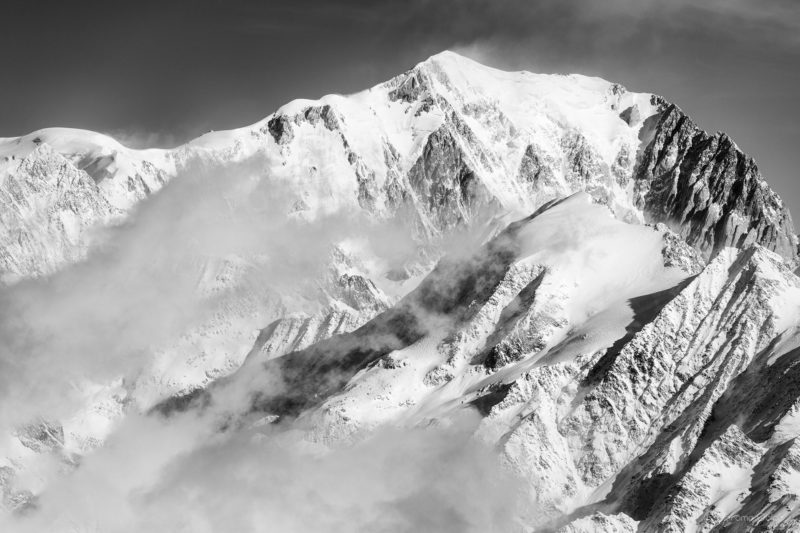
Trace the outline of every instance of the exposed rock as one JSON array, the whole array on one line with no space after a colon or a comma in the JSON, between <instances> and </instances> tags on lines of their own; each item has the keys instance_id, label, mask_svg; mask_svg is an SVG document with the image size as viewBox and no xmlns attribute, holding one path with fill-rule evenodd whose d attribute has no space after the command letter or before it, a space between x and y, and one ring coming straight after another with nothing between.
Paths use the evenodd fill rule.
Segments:
<instances>
[{"instance_id":1,"label":"exposed rock","mask_svg":"<svg viewBox=\"0 0 800 533\"><path fill-rule=\"evenodd\" d=\"M525 479L539 518L530 526L565 530L676 531L740 527L757 523L790 530L798 515L793 450L799 375L795 371L798 351L780 352L781 336L799 325L800 281L779 256L757 245L743 251L728 247L704 268L695 252L662 225L654 229L615 222L606 210L580 196L548 206L510 227L474 257L446 260L404 301L354 332L274 361L291 380L288 395L263 395L254 408L284 415L305 413L311 441L350 441L359 429L382 423L424 423L415 417L445 417L460 405L473 405L484 417L476 436L501 450L507 466ZM626 242L627 252L604 257L615 265L598 272L588 247L596 238L609 250ZM590 232L572 248L548 233L566 220ZM585 302L597 283L617 288L589 307L597 306L587 318L574 314L575 302ZM656 269L632 285L626 263L638 270L646 263ZM487 369L485 354L498 345L504 350ZM630 306L630 317L615 297ZM616 339L608 333L621 330L623 335ZM657 279L664 289L652 292Z\"/></svg>"},{"instance_id":2,"label":"exposed rock","mask_svg":"<svg viewBox=\"0 0 800 533\"><path fill-rule=\"evenodd\" d=\"M636 105L634 105L627 108L621 112L619 116L623 120L629 125L633 125L641 120L639 109Z\"/></svg>"},{"instance_id":3,"label":"exposed rock","mask_svg":"<svg viewBox=\"0 0 800 533\"><path fill-rule=\"evenodd\" d=\"M447 230L466 223L478 212L480 207L487 205L490 200L490 195L471 168L465 163L462 152L450 129L442 128L429 136L422 154L409 173L409 183L424 209L424 213L430 218L435 230Z\"/></svg>"},{"instance_id":4,"label":"exposed rock","mask_svg":"<svg viewBox=\"0 0 800 533\"><path fill-rule=\"evenodd\" d=\"M647 120L655 123L652 140L645 146L635 172L637 205L644 211L647 220L665 223L690 244L701 250L706 257L711 257L727 246L744 248L755 242L778 253L791 262L797 262L798 242L789 212L779 197L767 185L753 160L740 151L729 137L721 133L710 135L701 130L674 105L668 105L661 113Z\"/></svg>"},{"instance_id":5,"label":"exposed rock","mask_svg":"<svg viewBox=\"0 0 800 533\"><path fill-rule=\"evenodd\" d=\"M662 250L665 265L678 267L690 274L697 274L704 269L705 263L700 253L695 249L691 247L682 239L670 230L665 224L660 223L655 226L657 231L663 232L664 246Z\"/></svg>"},{"instance_id":6,"label":"exposed rock","mask_svg":"<svg viewBox=\"0 0 800 533\"><path fill-rule=\"evenodd\" d=\"M39 423L26 426L17 430L17 437L24 446L36 452L55 451L64 446L64 433L61 425L47 422L41 422Z\"/></svg>"},{"instance_id":7,"label":"exposed rock","mask_svg":"<svg viewBox=\"0 0 800 533\"><path fill-rule=\"evenodd\" d=\"M737 509L750 490L750 480L754 469L765 450L746 437L737 426L730 426L726 432L710 446L670 491L652 512L651 517L640 525L640 531L679 532L692 530L701 531L710 531L719 526L724 526L723 522L732 510Z\"/></svg>"},{"instance_id":8,"label":"exposed rock","mask_svg":"<svg viewBox=\"0 0 800 533\"><path fill-rule=\"evenodd\" d=\"M267 121L267 127L268 131L276 143L280 145L284 145L291 141L293 137L293 134L290 123L288 118L282 115L276 115Z\"/></svg>"}]
</instances>

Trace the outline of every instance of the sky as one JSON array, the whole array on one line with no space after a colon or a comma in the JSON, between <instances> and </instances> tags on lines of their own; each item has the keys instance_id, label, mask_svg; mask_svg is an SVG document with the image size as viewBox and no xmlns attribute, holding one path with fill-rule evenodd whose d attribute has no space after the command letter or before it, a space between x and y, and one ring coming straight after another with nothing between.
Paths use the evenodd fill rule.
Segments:
<instances>
[{"instance_id":1,"label":"sky","mask_svg":"<svg viewBox=\"0 0 800 533\"><path fill-rule=\"evenodd\" d=\"M796 219L800 219L800 182L797 178L800 107L794 103L800 87L800 3L795 0L385 0L295 0L291 2L224 0L110 2L91 0L72 2L5 0L0 18L0 136L15 136L48 126L78 127L108 133L133 146L173 146L212 129L217 130L252 124L294 98L316 98L329 93L351 93L383 81L448 48L498 68L549 73L582 73L620 82L631 90L659 93L680 106L705 130L727 132L745 152L753 156L767 179L789 204Z\"/></svg>"}]
</instances>

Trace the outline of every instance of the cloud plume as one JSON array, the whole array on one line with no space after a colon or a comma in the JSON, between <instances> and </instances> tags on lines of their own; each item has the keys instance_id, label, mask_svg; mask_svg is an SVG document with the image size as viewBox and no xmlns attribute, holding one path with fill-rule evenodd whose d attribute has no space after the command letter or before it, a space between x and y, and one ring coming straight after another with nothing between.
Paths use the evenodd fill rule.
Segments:
<instances>
[{"instance_id":1,"label":"cloud plume","mask_svg":"<svg viewBox=\"0 0 800 533\"><path fill-rule=\"evenodd\" d=\"M290 213L296 197L289 189L264 174L265 163L258 157L220 169L211 164L188 169L138 208L125 223L100 231L87 259L48 278L24 281L0 291L0 425L24 423L38 416L59 417L67 415L81 400L74 383L84 381L104 383L122 376L133 381L157 352L225 307L253 301L253 312L264 311L266 320L276 319L268 313L291 312L312 300L318 290L314 282L325 274L333 244L349 238L388 255L398 254L398 245L410 254L415 245L401 226L371 222L358 213L319 214L312 221ZM392 249L380 249L387 233L394 236Z\"/></svg>"},{"instance_id":2,"label":"cloud plume","mask_svg":"<svg viewBox=\"0 0 800 533\"><path fill-rule=\"evenodd\" d=\"M228 434L209 433L207 421L188 413L168 420L153 418L130 418L102 450L86 458L82 466L43 493L34 510L21 517L7 519L6 524L23 533L47 529L51 531L125 533L137 531L168 532L270 531L297 532L512 531L522 525L516 522L530 510L525 508L521 482L505 469L494 452L470 437L478 418L466 412L452 423L421 428L380 430L354 445L334 445L328 448L303 439L303 426L271 427Z\"/></svg>"}]
</instances>

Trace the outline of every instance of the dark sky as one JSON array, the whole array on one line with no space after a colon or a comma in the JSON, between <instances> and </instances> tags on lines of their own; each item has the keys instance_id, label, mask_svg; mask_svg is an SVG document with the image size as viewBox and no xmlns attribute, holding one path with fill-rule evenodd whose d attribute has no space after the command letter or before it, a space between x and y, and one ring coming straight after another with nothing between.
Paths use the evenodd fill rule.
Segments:
<instances>
[{"instance_id":1,"label":"dark sky","mask_svg":"<svg viewBox=\"0 0 800 533\"><path fill-rule=\"evenodd\" d=\"M112 133L135 145L173 145L210 129L223 129L253 123L290 99L353 92L392 77L439 50L452 49L497 67L559 73L579 72L617 81L634 90L657 92L678 104L705 129L726 131L755 159L771 184L791 205L796 219L800 219L800 149L798 91L800 87L800 0L384 0L373 2L354 0L295 0L283 2L227 0L155 1L83 0L79 1L4 0L0 16L0 136L15 136L46 126L72 126Z\"/></svg>"}]
</instances>

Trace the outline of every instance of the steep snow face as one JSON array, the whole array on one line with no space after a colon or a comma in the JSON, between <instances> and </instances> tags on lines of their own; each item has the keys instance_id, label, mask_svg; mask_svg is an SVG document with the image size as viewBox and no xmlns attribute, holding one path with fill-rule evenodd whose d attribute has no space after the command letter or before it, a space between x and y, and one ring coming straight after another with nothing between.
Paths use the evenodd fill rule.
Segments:
<instances>
[{"instance_id":1,"label":"steep snow face","mask_svg":"<svg viewBox=\"0 0 800 533\"><path fill-rule=\"evenodd\" d=\"M638 134L642 121L638 118L620 118L622 111L636 109L635 116L647 117L657 110L650 95L629 93L619 86L596 78L509 73L491 69L452 53L440 53L409 72L375 88L348 97L328 96L318 102L294 101L268 119L267 128L281 148L281 156L291 159L284 172L295 172L291 160L302 161L311 176L319 174L329 186L355 197L363 208L381 212L403 210L423 235L432 235L480 216L485 209L515 212L520 217L548 200L580 190L591 190L622 215L635 216L633 205L625 190L639 145ZM311 189L305 202L312 212L320 202L331 202ZM338 141L334 154L342 154L351 168L331 157L330 144ZM342 171L332 177L329 166L339 164ZM315 147L322 142L326 150Z\"/></svg>"},{"instance_id":2,"label":"steep snow face","mask_svg":"<svg viewBox=\"0 0 800 533\"><path fill-rule=\"evenodd\" d=\"M724 172L706 172L696 181L691 198L684 192L661 199L671 188L660 184L674 174L678 184L686 179L672 167L690 171L706 159L686 142L667 146L677 120L688 138L696 130L680 112L653 95L633 93L598 78L502 72L447 51L428 59L404 74L368 90L349 96L330 95L315 101L297 99L260 122L235 130L209 133L173 150L132 150L101 134L53 127L18 138L0 140L3 192L12 194L0 233L0 266L5 282L48 274L83 257L94 242L93 227L123 220L131 208L176 176L188 177L198 166L214 166L222 175L230 164L258 157L261 179L293 191L284 203L288 215L310 221L338 213L363 212L376 219L393 221L422 249L405 252L389 262L369 252L354 252L354 261L371 267L350 272L369 293L369 285L398 298L414 285L405 281L428 272L452 232L526 215L545 202L581 190L610 207L619 219L664 221L708 256L724 245L745 246L757 241L793 259L795 242L787 212L750 165L744 180L765 200L744 210L732 194L740 179L737 165L724 165ZM358 317L339 314L342 301L335 297L322 303L332 308L309 314L295 306L261 311L259 316L279 318L278 312L297 313L273 329L275 338L261 337L268 353L279 354L364 322L377 308ZM75 176L56 191L25 192L37 188L29 168L54 181L58 170ZM87 194L70 183L93 189L93 205L76 208L67 197ZM720 215L698 231L695 215L674 218L675 213L687 213L690 206L697 212ZM242 343L225 363L241 359L249 347ZM213 366L196 370L217 375L221 369ZM730 147L734 159L744 156ZM62 156L63 164L47 158ZM335 293L337 280L326 292ZM706 190L726 192L708 196ZM667 203L674 210L661 213Z\"/></svg>"},{"instance_id":3,"label":"steep snow face","mask_svg":"<svg viewBox=\"0 0 800 533\"><path fill-rule=\"evenodd\" d=\"M151 193L157 191L175 171L174 156L170 151L157 149L136 150L125 147L111 137L90 131L66 128L46 128L21 137L0 139L0 173L14 176L18 171L18 161L38 159L37 147L47 146L67 160L74 169L85 172L96 183L104 199L117 209L125 211Z\"/></svg>"},{"instance_id":4,"label":"steep snow face","mask_svg":"<svg viewBox=\"0 0 800 533\"><path fill-rule=\"evenodd\" d=\"M655 516L663 516L662 521L658 523L646 523L647 528L661 531L704 531L709 530L720 524L725 518L736 514L741 508L742 502L750 492L751 480L754 474L754 469L766 450L752 441L736 426L731 426L705 450L697 461L684 475L673 491L665 497L661 508L656 508Z\"/></svg>"}]
</instances>

